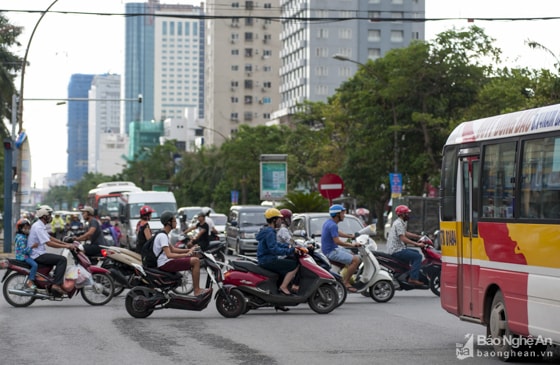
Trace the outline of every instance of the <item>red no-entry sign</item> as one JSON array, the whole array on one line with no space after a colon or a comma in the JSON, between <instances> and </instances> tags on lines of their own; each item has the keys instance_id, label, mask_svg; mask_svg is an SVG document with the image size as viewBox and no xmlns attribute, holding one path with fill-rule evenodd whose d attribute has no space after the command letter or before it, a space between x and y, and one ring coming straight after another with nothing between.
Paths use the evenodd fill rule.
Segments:
<instances>
[{"instance_id":1,"label":"red no-entry sign","mask_svg":"<svg viewBox=\"0 0 560 365\"><path fill-rule=\"evenodd\" d=\"M331 204L332 200L341 196L344 190L344 185L343 181L341 177L335 174L325 174L319 181L319 191L324 198L328 199Z\"/></svg>"}]
</instances>

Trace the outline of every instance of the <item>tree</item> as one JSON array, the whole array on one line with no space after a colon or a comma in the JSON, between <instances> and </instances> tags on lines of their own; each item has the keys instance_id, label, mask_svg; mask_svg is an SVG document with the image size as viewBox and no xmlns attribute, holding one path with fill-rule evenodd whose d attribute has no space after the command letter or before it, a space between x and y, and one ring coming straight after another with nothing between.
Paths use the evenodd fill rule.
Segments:
<instances>
[{"instance_id":1,"label":"tree","mask_svg":"<svg viewBox=\"0 0 560 365\"><path fill-rule=\"evenodd\" d=\"M14 79L17 72L21 70L23 63L23 59L13 54L9 50L10 48L21 45L17 39L22 34L22 28L17 26L11 25L6 17L0 12L0 119L6 119L11 120L12 95L16 94L16 89L14 83ZM2 122L2 137L6 137L10 134L5 128Z\"/></svg>"}]
</instances>

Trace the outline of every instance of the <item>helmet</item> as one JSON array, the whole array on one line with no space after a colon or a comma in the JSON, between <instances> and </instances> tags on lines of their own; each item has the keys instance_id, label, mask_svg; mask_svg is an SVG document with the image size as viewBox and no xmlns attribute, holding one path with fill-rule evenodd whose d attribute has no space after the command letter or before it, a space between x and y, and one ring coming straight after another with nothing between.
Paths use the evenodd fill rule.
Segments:
<instances>
[{"instance_id":1,"label":"helmet","mask_svg":"<svg viewBox=\"0 0 560 365\"><path fill-rule=\"evenodd\" d=\"M291 222L292 212L291 210L287 209L281 209L280 212L285 220L286 220L288 224Z\"/></svg>"},{"instance_id":2,"label":"helmet","mask_svg":"<svg viewBox=\"0 0 560 365\"><path fill-rule=\"evenodd\" d=\"M150 207L151 206L145 205L141 207L139 213L140 211L140 216L144 216L150 214L155 211Z\"/></svg>"},{"instance_id":3,"label":"helmet","mask_svg":"<svg viewBox=\"0 0 560 365\"><path fill-rule=\"evenodd\" d=\"M281 218L283 217L281 213L278 209L274 208L270 208L266 210L264 214L266 219L268 220L269 219L277 217Z\"/></svg>"},{"instance_id":4,"label":"helmet","mask_svg":"<svg viewBox=\"0 0 560 365\"><path fill-rule=\"evenodd\" d=\"M329 213L331 217L334 217L339 213L343 211L346 211L346 208L343 206L339 204L333 204L329 209Z\"/></svg>"},{"instance_id":5,"label":"helmet","mask_svg":"<svg viewBox=\"0 0 560 365\"><path fill-rule=\"evenodd\" d=\"M47 216L51 214L53 211L54 210L47 205L41 205L37 210L36 214L37 218L42 218L43 216Z\"/></svg>"},{"instance_id":6,"label":"helmet","mask_svg":"<svg viewBox=\"0 0 560 365\"><path fill-rule=\"evenodd\" d=\"M169 211L165 211L161 214L160 221L164 226L171 222L171 221L174 217L175 216L173 212ZM151 209L150 207L147 208Z\"/></svg>"},{"instance_id":7,"label":"helmet","mask_svg":"<svg viewBox=\"0 0 560 365\"><path fill-rule=\"evenodd\" d=\"M211 209L208 207L203 207L201 211L202 214L206 216L209 216L211 212Z\"/></svg>"},{"instance_id":8,"label":"helmet","mask_svg":"<svg viewBox=\"0 0 560 365\"><path fill-rule=\"evenodd\" d=\"M31 226L30 221L24 218L23 218L19 220L18 220L16 224L16 231L20 233L21 233L24 226L26 225Z\"/></svg>"},{"instance_id":9,"label":"helmet","mask_svg":"<svg viewBox=\"0 0 560 365\"><path fill-rule=\"evenodd\" d=\"M404 205L400 205L396 207L395 212L397 216L410 213L412 211L407 207L409 206Z\"/></svg>"},{"instance_id":10,"label":"helmet","mask_svg":"<svg viewBox=\"0 0 560 365\"><path fill-rule=\"evenodd\" d=\"M94 209L90 206L85 206L79 211L86 212L91 216L94 216L95 214Z\"/></svg>"}]
</instances>

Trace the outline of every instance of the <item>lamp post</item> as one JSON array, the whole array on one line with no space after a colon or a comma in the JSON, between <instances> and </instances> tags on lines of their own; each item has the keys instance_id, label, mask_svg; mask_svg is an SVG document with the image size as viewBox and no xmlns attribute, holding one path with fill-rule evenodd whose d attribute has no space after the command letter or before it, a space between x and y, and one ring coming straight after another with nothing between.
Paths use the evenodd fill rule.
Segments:
<instances>
[{"instance_id":1,"label":"lamp post","mask_svg":"<svg viewBox=\"0 0 560 365\"><path fill-rule=\"evenodd\" d=\"M354 63L364 68L368 74L372 75L375 79L379 80L378 76L371 71L366 65L358 61L349 58L341 54L334 54L332 58L340 61L344 61ZM398 140L397 125L397 121L394 117L394 131L393 135L394 139L394 162L393 160L394 168L394 173L398 173Z\"/></svg>"}]
</instances>

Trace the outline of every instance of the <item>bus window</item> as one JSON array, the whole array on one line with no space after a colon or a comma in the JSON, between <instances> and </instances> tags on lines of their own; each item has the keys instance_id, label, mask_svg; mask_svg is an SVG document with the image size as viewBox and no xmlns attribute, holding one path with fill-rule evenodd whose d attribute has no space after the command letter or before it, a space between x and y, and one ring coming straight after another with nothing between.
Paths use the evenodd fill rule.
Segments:
<instances>
[{"instance_id":1,"label":"bus window","mask_svg":"<svg viewBox=\"0 0 560 365\"><path fill-rule=\"evenodd\" d=\"M457 186L456 182L457 172L457 147L447 147L444 153L442 173L441 202L442 206L441 211L441 221L452 221L456 220L456 190Z\"/></svg>"},{"instance_id":2,"label":"bus window","mask_svg":"<svg viewBox=\"0 0 560 365\"><path fill-rule=\"evenodd\" d=\"M560 138L542 138L525 141L523 145L523 152L521 162L521 169L523 178L520 195L520 218L560 218Z\"/></svg>"},{"instance_id":3,"label":"bus window","mask_svg":"<svg viewBox=\"0 0 560 365\"><path fill-rule=\"evenodd\" d=\"M485 146L482 165L483 169L482 183L483 217L488 218L513 218L514 214L514 205L515 201L514 197L515 177L516 142L507 142L505 143L494 144Z\"/></svg>"}]
</instances>

